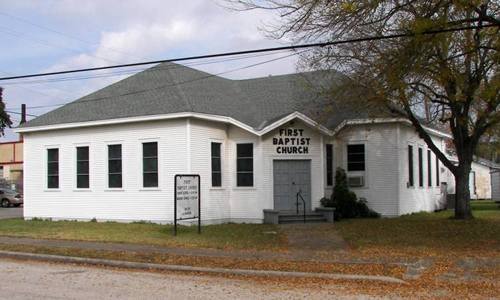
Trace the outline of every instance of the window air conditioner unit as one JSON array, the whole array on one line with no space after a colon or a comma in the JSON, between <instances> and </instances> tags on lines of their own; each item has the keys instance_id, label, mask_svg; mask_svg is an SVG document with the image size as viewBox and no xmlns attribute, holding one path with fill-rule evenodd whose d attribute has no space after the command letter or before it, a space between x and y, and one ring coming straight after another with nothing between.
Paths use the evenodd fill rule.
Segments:
<instances>
[{"instance_id":1,"label":"window air conditioner unit","mask_svg":"<svg viewBox=\"0 0 500 300\"><path fill-rule=\"evenodd\" d=\"M348 178L348 183L349 187L360 187L364 186L364 176L351 176L349 177Z\"/></svg>"}]
</instances>

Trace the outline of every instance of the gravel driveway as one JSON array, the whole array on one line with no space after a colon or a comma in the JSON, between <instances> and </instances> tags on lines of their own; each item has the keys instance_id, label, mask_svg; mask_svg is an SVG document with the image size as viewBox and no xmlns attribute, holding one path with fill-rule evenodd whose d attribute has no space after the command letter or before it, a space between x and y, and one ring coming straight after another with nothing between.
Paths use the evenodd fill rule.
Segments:
<instances>
[{"instance_id":1,"label":"gravel driveway","mask_svg":"<svg viewBox=\"0 0 500 300\"><path fill-rule=\"evenodd\" d=\"M0 207L0 219L20 218L24 217L23 216L23 208L21 207L16 207L4 208Z\"/></svg>"}]
</instances>

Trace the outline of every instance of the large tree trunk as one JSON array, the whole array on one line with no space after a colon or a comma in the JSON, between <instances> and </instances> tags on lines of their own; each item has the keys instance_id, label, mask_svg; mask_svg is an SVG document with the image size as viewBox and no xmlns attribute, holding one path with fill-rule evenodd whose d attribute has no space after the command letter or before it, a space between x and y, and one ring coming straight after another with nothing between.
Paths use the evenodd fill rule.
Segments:
<instances>
[{"instance_id":1,"label":"large tree trunk","mask_svg":"<svg viewBox=\"0 0 500 300\"><path fill-rule=\"evenodd\" d=\"M455 219L468 219L472 218L470 203L469 179L471 167L471 162L466 163L462 163L458 165L455 174Z\"/></svg>"}]
</instances>

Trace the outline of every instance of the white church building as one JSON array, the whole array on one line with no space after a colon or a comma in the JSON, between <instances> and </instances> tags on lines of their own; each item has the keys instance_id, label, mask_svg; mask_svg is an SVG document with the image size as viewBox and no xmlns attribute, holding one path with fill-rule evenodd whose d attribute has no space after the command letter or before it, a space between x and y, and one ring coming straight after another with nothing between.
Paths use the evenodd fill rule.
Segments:
<instances>
[{"instance_id":1,"label":"white church building","mask_svg":"<svg viewBox=\"0 0 500 300\"><path fill-rule=\"evenodd\" d=\"M76 220L108 220L126 222L141 220L162 223L172 223L174 216L174 175L179 174L199 174L201 178L201 208L203 224L230 222L262 223L264 219L264 210L289 213L297 210L296 194L300 192L305 202L306 212L312 212L319 207L321 198L330 196L333 187L335 170L339 166L346 170L352 191L367 201L369 207L387 217L442 208L444 204L441 181L445 181L446 170L407 121L381 112L363 112L347 99L332 101L323 98L313 86L336 79L326 72L314 72L241 80L230 80L171 63L164 63L125 79L30 121L16 130L24 136L24 217ZM444 150L446 134L427 127L437 147Z\"/></svg>"}]
</instances>

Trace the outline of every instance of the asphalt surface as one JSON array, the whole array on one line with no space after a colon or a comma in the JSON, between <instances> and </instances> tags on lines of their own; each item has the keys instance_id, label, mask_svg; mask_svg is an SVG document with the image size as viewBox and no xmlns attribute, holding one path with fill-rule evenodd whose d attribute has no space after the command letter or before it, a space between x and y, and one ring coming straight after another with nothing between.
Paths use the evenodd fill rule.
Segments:
<instances>
[{"instance_id":1,"label":"asphalt surface","mask_svg":"<svg viewBox=\"0 0 500 300\"><path fill-rule=\"evenodd\" d=\"M258 282L199 275L164 274L107 269L92 267L24 261L6 260L1 259L0 264L0 276L3 282L0 286L0 299L7 299L307 299L350 299L355 298L360 300L360 295L355 296L343 295L338 287L332 286L325 286L308 289L262 283Z\"/></svg>"},{"instance_id":2,"label":"asphalt surface","mask_svg":"<svg viewBox=\"0 0 500 300\"><path fill-rule=\"evenodd\" d=\"M0 207L0 219L19 218L23 217L23 208L21 207L14 207L6 208Z\"/></svg>"}]
</instances>

